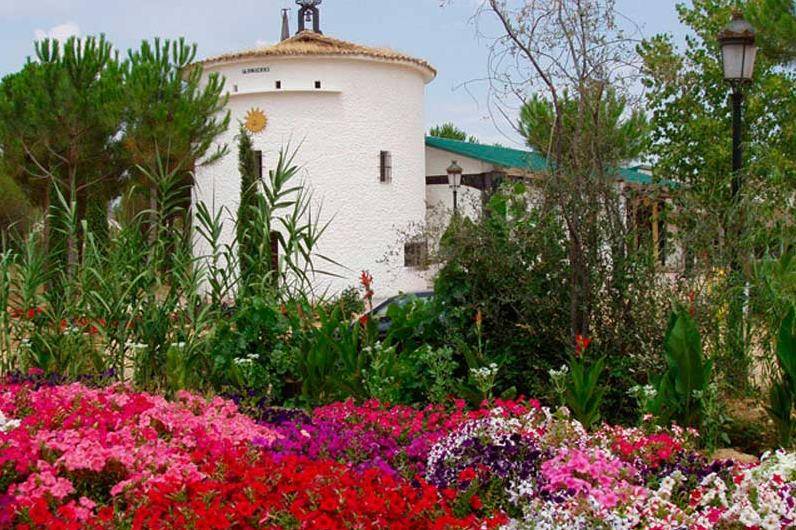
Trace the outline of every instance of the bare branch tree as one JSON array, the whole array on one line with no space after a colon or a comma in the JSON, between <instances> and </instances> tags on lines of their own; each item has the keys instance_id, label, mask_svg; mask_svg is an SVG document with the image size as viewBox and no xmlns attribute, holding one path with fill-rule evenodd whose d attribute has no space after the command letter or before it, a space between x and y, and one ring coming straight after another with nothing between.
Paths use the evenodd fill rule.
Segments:
<instances>
[{"instance_id":1,"label":"bare branch tree","mask_svg":"<svg viewBox=\"0 0 796 530\"><path fill-rule=\"evenodd\" d=\"M616 173L621 164L638 156L641 142L631 137L646 125L642 114L635 108L634 88L639 76L639 59L635 49L637 34L630 35L616 22L622 15L616 11L615 0L483 0L473 16L480 37L485 37L484 27L497 27L499 35L489 40L489 104L521 134L532 148L546 155L547 171L540 190L544 207L555 210L567 232L571 275L571 335L589 334L598 295L619 276L616 269L626 262L628 230Z\"/></svg>"}]
</instances>

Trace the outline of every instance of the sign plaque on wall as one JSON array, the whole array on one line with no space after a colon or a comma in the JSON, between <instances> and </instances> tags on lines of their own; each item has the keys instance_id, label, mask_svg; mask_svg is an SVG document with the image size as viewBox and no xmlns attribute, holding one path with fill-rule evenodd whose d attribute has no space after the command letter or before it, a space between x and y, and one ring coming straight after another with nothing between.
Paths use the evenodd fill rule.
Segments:
<instances>
[{"instance_id":1,"label":"sign plaque on wall","mask_svg":"<svg viewBox=\"0 0 796 530\"><path fill-rule=\"evenodd\" d=\"M242 69L242 74L245 75L261 73L269 73L271 70L270 66L260 66L258 67L250 67Z\"/></svg>"}]
</instances>

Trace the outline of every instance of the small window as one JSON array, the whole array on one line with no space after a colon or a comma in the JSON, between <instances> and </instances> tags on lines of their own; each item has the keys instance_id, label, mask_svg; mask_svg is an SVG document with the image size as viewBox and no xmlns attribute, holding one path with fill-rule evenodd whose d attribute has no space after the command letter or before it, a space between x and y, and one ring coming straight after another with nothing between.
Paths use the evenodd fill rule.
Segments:
<instances>
[{"instance_id":1,"label":"small window","mask_svg":"<svg viewBox=\"0 0 796 530\"><path fill-rule=\"evenodd\" d=\"M282 82L283 81L279 80L275 82L275 88L278 90L282 89Z\"/></svg>"},{"instance_id":2,"label":"small window","mask_svg":"<svg viewBox=\"0 0 796 530\"><path fill-rule=\"evenodd\" d=\"M321 81L315 81L315 88L317 89L321 89L322 86Z\"/></svg>"},{"instance_id":3,"label":"small window","mask_svg":"<svg viewBox=\"0 0 796 530\"><path fill-rule=\"evenodd\" d=\"M233 92L237 93L238 91L238 85L236 84L234 85L233 86Z\"/></svg>"},{"instance_id":4,"label":"small window","mask_svg":"<svg viewBox=\"0 0 796 530\"><path fill-rule=\"evenodd\" d=\"M263 152L259 150L254 151L255 161L255 165L257 173L258 180L263 180Z\"/></svg>"},{"instance_id":5,"label":"small window","mask_svg":"<svg viewBox=\"0 0 796 530\"><path fill-rule=\"evenodd\" d=\"M392 178L392 154L388 151L380 151L380 182L385 183L391 182Z\"/></svg>"},{"instance_id":6,"label":"small window","mask_svg":"<svg viewBox=\"0 0 796 530\"><path fill-rule=\"evenodd\" d=\"M426 240L414 240L405 243L404 248L404 267L424 269L427 265L428 251L428 245Z\"/></svg>"}]
</instances>

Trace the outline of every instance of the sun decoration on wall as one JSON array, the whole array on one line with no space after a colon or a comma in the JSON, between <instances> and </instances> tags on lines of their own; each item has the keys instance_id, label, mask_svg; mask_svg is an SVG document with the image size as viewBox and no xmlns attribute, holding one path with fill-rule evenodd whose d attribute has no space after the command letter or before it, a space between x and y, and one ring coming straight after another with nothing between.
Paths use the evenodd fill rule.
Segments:
<instances>
[{"instance_id":1,"label":"sun decoration on wall","mask_svg":"<svg viewBox=\"0 0 796 530\"><path fill-rule=\"evenodd\" d=\"M256 134L262 132L267 127L268 120L264 112L258 108L253 108L248 111L245 120L244 125L249 132Z\"/></svg>"}]
</instances>

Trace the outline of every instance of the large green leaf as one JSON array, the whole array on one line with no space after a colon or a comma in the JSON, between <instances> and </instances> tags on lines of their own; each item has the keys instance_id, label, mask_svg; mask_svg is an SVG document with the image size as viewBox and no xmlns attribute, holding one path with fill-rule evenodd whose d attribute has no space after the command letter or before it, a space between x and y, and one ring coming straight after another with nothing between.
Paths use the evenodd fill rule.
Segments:
<instances>
[{"instance_id":1,"label":"large green leaf","mask_svg":"<svg viewBox=\"0 0 796 530\"><path fill-rule=\"evenodd\" d=\"M796 310L792 307L780 326L776 353L780 364L787 377L790 379L792 388L796 388Z\"/></svg>"}]
</instances>

